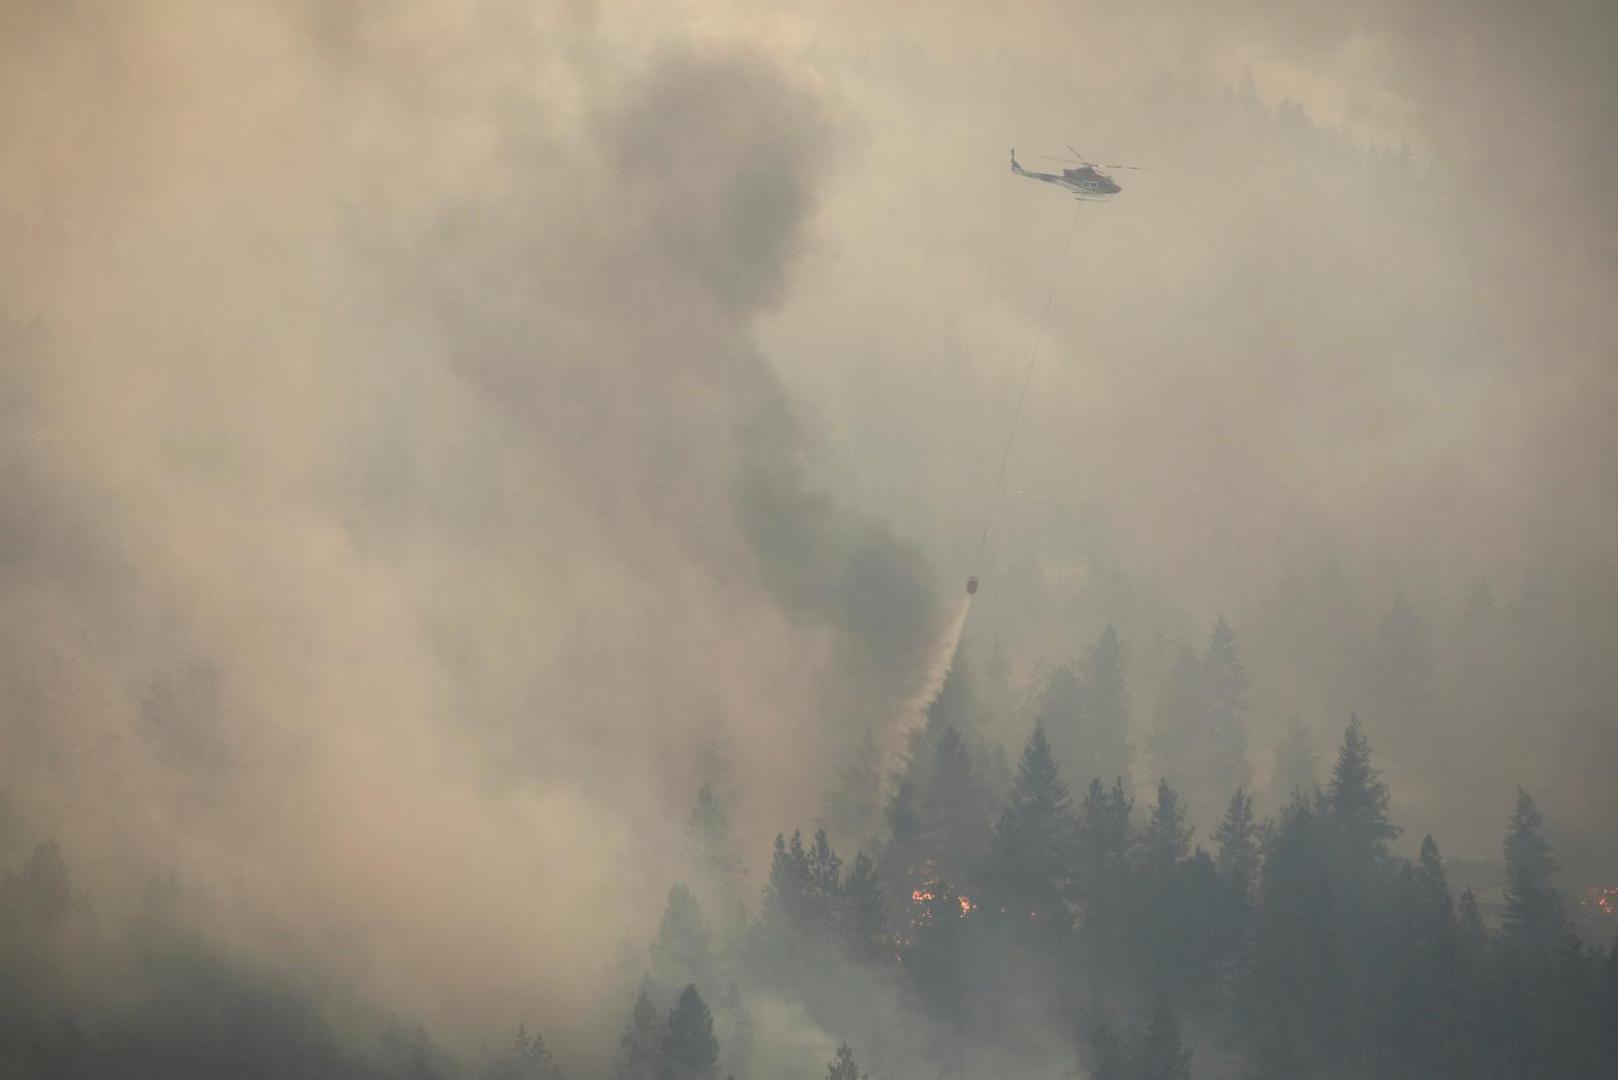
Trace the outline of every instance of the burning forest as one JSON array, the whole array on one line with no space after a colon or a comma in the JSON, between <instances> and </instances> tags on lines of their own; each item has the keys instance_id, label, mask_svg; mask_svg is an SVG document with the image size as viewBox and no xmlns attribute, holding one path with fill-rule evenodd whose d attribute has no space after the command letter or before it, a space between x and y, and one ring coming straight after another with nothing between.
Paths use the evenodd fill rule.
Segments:
<instances>
[{"instance_id":1,"label":"burning forest","mask_svg":"<svg viewBox=\"0 0 1618 1080\"><path fill-rule=\"evenodd\" d=\"M1618 16L1605 5L1236 4L1020 5L295 0L0 1L0 1076L58 1080L318 1077L333 1080L1215 1080L1612 1077L1618 1057L1618 549L1615 205Z\"/></svg>"}]
</instances>

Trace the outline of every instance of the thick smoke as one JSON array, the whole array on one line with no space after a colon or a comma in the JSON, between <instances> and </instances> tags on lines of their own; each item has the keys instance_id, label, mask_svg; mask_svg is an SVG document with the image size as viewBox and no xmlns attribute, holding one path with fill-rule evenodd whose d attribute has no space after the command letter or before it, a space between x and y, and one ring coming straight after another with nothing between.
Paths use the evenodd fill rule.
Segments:
<instances>
[{"instance_id":1,"label":"thick smoke","mask_svg":"<svg viewBox=\"0 0 1618 1080\"><path fill-rule=\"evenodd\" d=\"M365 1040L394 1012L469 1045L523 1021L543 1025L565 1060L601 1064L672 882L685 876L685 815L701 782L724 793L752 897L774 832L816 823L841 778L853 777L835 839L846 853L881 829L876 775L940 689L964 632L962 675L1002 643L972 751L1018 750L1043 670L1075 659L1116 622L1125 648L1136 781L1153 780L1151 716L1176 657L1229 614L1252 679L1249 754L1259 786L1277 781L1284 730L1324 747L1354 709L1389 760L1395 806L1468 856L1498 851L1499 803L1517 781L1539 790L1572 862L1609 869L1616 646L1613 329L1618 22L1602 5L1310 4L1213 13L1185 5L799 5L270 2L133 4L0 0L0 854L9 868L53 837L100 935L80 950L79 991L117 1000L141 962L108 944L162 921L337 1000ZM1103 160L1141 164L1112 205L1084 209L1048 326L1040 313L1069 208L1055 191L1009 178L1004 151L1060 153L1066 141ZM972 618L944 604L967 570L1030 346L1044 340ZM877 1041L904 1014L886 987L860 985L836 1003L876 1075L899 1075L932 1029ZM793 1001L760 992L758 1063L789 1072L834 1040ZM1065 1036L1032 1010L1017 1020L1057 1058Z\"/></svg>"},{"instance_id":2,"label":"thick smoke","mask_svg":"<svg viewBox=\"0 0 1618 1080\"><path fill-rule=\"evenodd\" d=\"M832 144L814 96L756 55L675 39L630 60L614 56L593 17L505 4L381 9L182 4L163 12L10 2L5 8L3 185L4 545L6 796L25 837L53 836L96 896L138 896L151 874L171 876L193 922L237 946L362 983L380 1004L470 1031L543 1016L554 1031L589 1031L621 941L643 936L661 905L686 805L714 760L734 764L744 844L818 807L817 770L910 692L937 617L914 553L807 487L799 426L752 340L751 323L785 288Z\"/></svg>"}]
</instances>

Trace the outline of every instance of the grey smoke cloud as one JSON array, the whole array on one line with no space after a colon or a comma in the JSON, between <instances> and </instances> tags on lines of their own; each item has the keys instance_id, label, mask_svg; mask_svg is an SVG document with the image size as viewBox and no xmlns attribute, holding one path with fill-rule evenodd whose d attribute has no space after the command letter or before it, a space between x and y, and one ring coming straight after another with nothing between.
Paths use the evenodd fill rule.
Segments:
<instances>
[{"instance_id":1,"label":"grey smoke cloud","mask_svg":"<svg viewBox=\"0 0 1618 1080\"><path fill-rule=\"evenodd\" d=\"M588 1039L621 939L650 927L679 865L677 840L707 745L736 762L744 844L819 809L816 768L907 690L935 613L911 551L808 488L794 413L752 339L751 318L783 295L829 142L814 96L761 58L722 45L674 42L603 78L590 17L499 5L378 11L184 5L164 15L12 4L7 7L9 94L0 169L6 197L5 544L7 795L33 834L54 834L86 881L109 896L136 895L148 873L172 874L196 902L195 921L227 942L356 980L381 1003L458 1029L530 1018Z\"/></svg>"},{"instance_id":2,"label":"grey smoke cloud","mask_svg":"<svg viewBox=\"0 0 1618 1080\"><path fill-rule=\"evenodd\" d=\"M1509 581L1530 561L1611 568L1612 360L1612 18L1591 5L1540 20L1512 6L1319 5L1282 20L1261 4L1227 19L1172 3L1075 11L1061 3L990 14L918 4L748 12L722 5L173 4L160 8L0 2L0 682L6 801L102 893L130 898L154 867L187 883L203 926L245 950L278 950L366 984L385 1005L457 1026L539 1019L590 1047L617 945L647 932L679 867L667 856L712 746L734 762L742 850L813 818L840 752L912 692L942 615L937 595L965 575L1026 351L1046 340L990 558L1041 567L1033 585L987 576L975 619L1075 653L1083 637L1063 584L1089 578L1096 549L1194 610L1257 605L1282 565L1331 546L1387 586L1430 571L1456 591L1484 570ZM1004 174L1011 140L1148 164L1114 206L1084 210L1072 265L1048 327L1038 312L1068 205ZM1606 813L1600 785L1579 781L1580 814ZM1587 736L1608 721L1592 707L1568 727ZM1335 134L1389 150L1372 165Z\"/></svg>"}]
</instances>

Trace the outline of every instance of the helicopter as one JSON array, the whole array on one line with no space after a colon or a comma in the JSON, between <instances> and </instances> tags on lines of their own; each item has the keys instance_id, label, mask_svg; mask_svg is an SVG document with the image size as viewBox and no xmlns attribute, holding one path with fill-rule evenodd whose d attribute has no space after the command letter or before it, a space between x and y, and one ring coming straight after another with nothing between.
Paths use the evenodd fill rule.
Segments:
<instances>
[{"instance_id":1,"label":"helicopter","mask_svg":"<svg viewBox=\"0 0 1618 1080\"><path fill-rule=\"evenodd\" d=\"M1073 155L1072 159L1052 158L1044 159L1070 163L1075 167L1065 167L1059 174L1025 170L1018 161L1013 148L1010 160L1012 172L1017 175L1057 185L1069 191L1082 201L1103 201L1105 197L1120 192L1122 187L1103 169L1139 169L1143 167L1130 165L1098 165L1088 161L1069 145Z\"/></svg>"}]
</instances>

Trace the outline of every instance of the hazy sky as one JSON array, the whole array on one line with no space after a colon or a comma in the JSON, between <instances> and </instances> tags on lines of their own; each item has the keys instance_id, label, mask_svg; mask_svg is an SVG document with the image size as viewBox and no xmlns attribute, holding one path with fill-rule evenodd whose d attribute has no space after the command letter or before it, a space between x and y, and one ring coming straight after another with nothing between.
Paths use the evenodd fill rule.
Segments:
<instances>
[{"instance_id":1,"label":"hazy sky","mask_svg":"<svg viewBox=\"0 0 1618 1080\"><path fill-rule=\"evenodd\" d=\"M1379 585L1456 597L1481 573L1510 584L1538 565L1610 563L1617 505L1613 324L1618 20L1606 4L1274 5L873 4L95 3L0 0L0 565L1 787L30 834L55 833L81 876L132 897L155 866L205 894L198 919L250 949L277 944L367 981L381 1000L451 1022L520 993L562 1028L590 1016L623 941L641 939L660 908L690 794L729 760L749 862L776 830L809 823L845 746L905 701L970 561L1027 355L1043 340L985 575L985 600L1009 545L1081 518L1091 539L1033 555L1057 570L1098 545L1200 620L1239 606L1329 548ZM1048 319L1041 314L1075 203L1008 174L1006 153L1059 154L1067 142L1102 160L1142 164L1110 205L1082 207Z\"/></svg>"}]
</instances>

